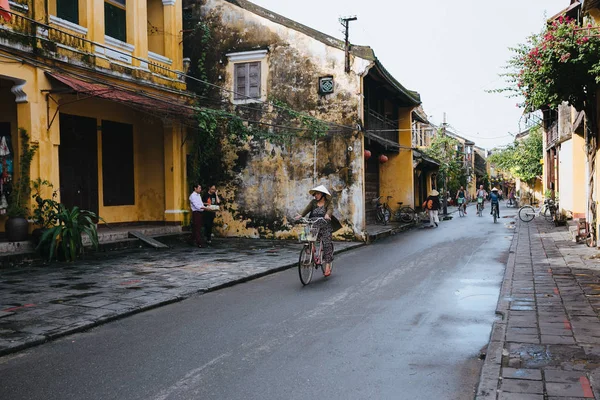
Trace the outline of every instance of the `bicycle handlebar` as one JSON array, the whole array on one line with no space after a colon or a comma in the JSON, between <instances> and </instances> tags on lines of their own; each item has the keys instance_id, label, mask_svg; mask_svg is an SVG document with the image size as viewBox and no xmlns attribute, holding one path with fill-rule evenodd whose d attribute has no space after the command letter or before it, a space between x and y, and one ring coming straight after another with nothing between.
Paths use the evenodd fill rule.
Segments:
<instances>
[{"instance_id":1,"label":"bicycle handlebar","mask_svg":"<svg viewBox=\"0 0 600 400\"><path fill-rule=\"evenodd\" d=\"M320 217L310 218L302 217L296 220L295 219L295 223L313 223L317 222L321 220L327 221L326 219L322 217Z\"/></svg>"}]
</instances>

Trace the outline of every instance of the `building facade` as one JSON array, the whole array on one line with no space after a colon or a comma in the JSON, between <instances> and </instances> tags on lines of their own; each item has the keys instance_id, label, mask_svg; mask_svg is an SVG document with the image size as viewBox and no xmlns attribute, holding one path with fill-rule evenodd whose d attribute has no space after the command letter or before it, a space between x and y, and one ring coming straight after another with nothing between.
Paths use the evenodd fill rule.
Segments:
<instances>
[{"instance_id":1,"label":"building facade","mask_svg":"<svg viewBox=\"0 0 600 400\"><path fill-rule=\"evenodd\" d=\"M11 157L16 161L19 155L18 129L25 129L38 147L31 169L32 179L43 178L59 189L59 200L68 207L76 206L98 213L107 223L158 222L182 223L187 209L185 169L185 152L182 147L193 114L182 73L184 69L181 44L182 12L180 0L30 0L10 3L9 19L0 21L0 105L0 135L10 146ZM19 172L15 162L15 175Z\"/></svg>"}]
</instances>

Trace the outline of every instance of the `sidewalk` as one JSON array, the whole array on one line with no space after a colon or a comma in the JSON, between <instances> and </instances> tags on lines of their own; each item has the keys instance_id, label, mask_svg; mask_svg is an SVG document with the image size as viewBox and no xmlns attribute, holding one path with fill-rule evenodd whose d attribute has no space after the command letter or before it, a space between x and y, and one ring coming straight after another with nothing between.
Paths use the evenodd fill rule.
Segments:
<instances>
[{"instance_id":1,"label":"sidewalk","mask_svg":"<svg viewBox=\"0 0 600 400\"><path fill-rule=\"evenodd\" d=\"M600 399L600 320L597 315L600 310L600 260L591 257L600 254L597 250L571 241L567 227L557 227L541 218L536 218L530 223L517 222L517 230L513 239L497 308L500 320L494 324L476 396L477 400L499 399L504 400L570 400L590 398Z\"/></svg>"},{"instance_id":2,"label":"sidewalk","mask_svg":"<svg viewBox=\"0 0 600 400\"><path fill-rule=\"evenodd\" d=\"M85 330L100 324L135 313L184 299L198 293L204 293L270 274L296 265L301 245L295 241L214 238L213 247L200 249L188 245L180 235L169 250L142 249L90 254L86 259L76 263L58 263L0 270L0 356L62 336ZM363 243L334 242L335 254L364 245Z\"/></svg>"}]
</instances>

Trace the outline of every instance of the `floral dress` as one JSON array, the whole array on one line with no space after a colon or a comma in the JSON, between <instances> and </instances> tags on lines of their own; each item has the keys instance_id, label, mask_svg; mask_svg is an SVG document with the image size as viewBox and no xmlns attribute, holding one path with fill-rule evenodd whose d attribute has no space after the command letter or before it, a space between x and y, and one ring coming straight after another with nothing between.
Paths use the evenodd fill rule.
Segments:
<instances>
[{"instance_id":1,"label":"floral dress","mask_svg":"<svg viewBox=\"0 0 600 400\"><path fill-rule=\"evenodd\" d=\"M319 234L316 241L322 240L323 244L322 255L322 263L331 263L333 259L332 226L330 221L320 220L313 225L319 228ZM324 206L318 206L312 210L310 214L311 218L325 217L326 213L326 210Z\"/></svg>"}]
</instances>

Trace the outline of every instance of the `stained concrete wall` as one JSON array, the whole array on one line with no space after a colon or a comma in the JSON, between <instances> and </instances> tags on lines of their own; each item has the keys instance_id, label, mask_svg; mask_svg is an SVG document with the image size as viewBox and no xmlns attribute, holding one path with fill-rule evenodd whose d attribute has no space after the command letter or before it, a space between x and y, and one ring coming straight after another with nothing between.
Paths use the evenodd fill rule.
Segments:
<instances>
[{"instance_id":1,"label":"stained concrete wall","mask_svg":"<svg viewBox=\"0 0 600 400\"><path fill-rule=\"evenodd\" d=\"M363 136L358 132L347 129L343 132L333 132L315 144L312 140L296 137L284 145L262 140L253 140L246 145L244 161L239 158L239 151L232 149L226 154L228 166L239 165L239 170L222 191L226 202L216 221L221 234L228 236L269 237L283 238L296 236L287 224L290 218L305 207L311 198L307 193L310 188L323 183L334 195L335 215L342 221L344 228L337 236L349 238L362 238L364 229L363 189ZM355 127L361 118L361 80L372 61L352 57L352 72L344 73L345 52L305 34L276 23L222 0L208 0L200 7L202 19L211 29L213 43L218 43L215 62L210 66L221 79L220 85L233 90L232 69L225 54L249 50L267 49L266 66L266 90L268 99L284 100L292 109L306 112L314 117L342 125ZM324 96L318 94L318 77L334 76L335 93ZM289 121L279 119L275 114L262 113L262 122L286 125ZM230 93L225 91L221 93L224 100L230 100Z\"/></svg>"}]
</instances>

